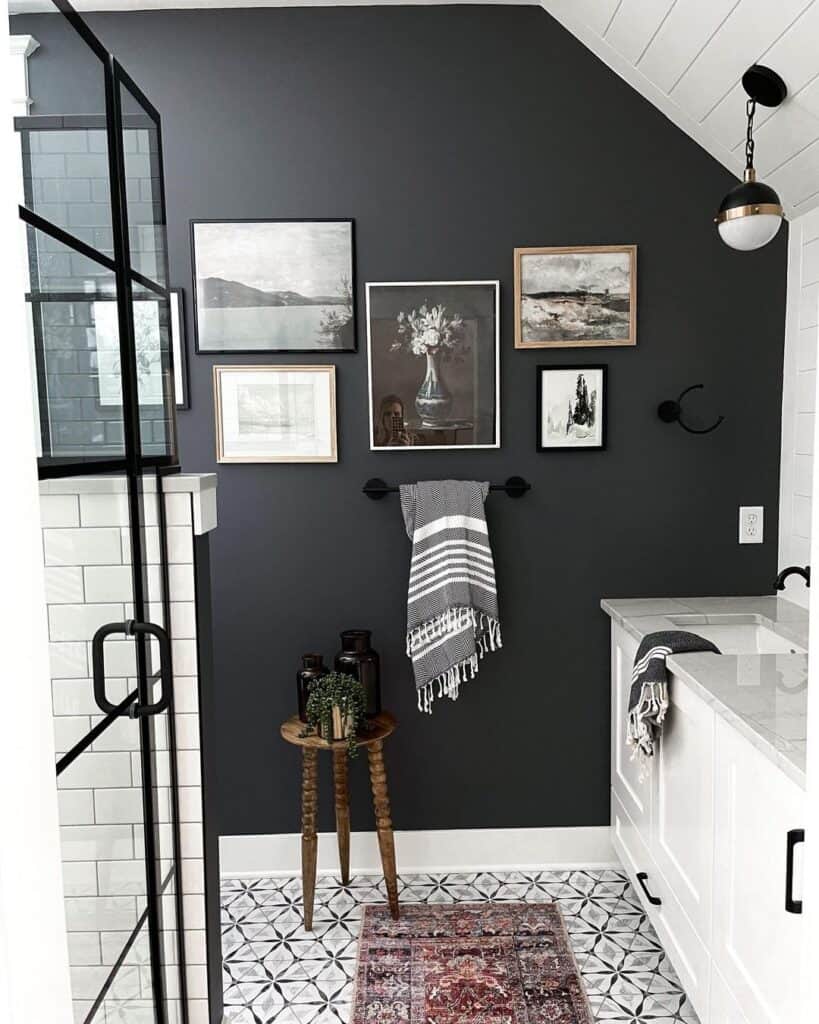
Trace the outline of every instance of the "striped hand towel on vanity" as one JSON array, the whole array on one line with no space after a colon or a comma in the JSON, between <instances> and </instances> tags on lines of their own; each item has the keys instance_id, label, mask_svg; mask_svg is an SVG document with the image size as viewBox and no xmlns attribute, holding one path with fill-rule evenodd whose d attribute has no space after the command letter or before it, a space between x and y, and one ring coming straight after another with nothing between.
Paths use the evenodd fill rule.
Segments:
<instances>
[{"instance_id":1,"label":"striped hand towel on vanity","mask_svg":"<svg viewBox=\"0 0 819 1024\"><path fill-rule=\"evenodd\" d=\"M489 483L446 480L421 482L400 487L401 507L412 550L408 595L407 652L413 663L419 710L431 712L435 696L458 697L460 685L477 674L480 660L487 652L502 647L494 567L484 510Z\"/></svg>"}]
</instances>

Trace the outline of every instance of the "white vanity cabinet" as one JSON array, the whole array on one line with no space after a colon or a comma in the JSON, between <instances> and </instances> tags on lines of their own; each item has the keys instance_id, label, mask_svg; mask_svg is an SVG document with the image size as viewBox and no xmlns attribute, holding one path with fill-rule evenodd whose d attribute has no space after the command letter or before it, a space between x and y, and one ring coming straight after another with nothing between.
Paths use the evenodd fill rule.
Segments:
<instances>
[{"instance_id":1,"label":"white vanity cabinet","mask_svg":"<svg viewBox=\"0 0 819 1024\"><path fill-rule=\"evenodd\" d=\"M799 1014L798 975L801 917L785 911L786 833L804 825L804 790L761 752L687 683L671 677L670 706L657 752L642 780L637 760L631 761L632 748L625 743L628 699L636 640L616 623L612 623L612 842L703 1024L791 1024ZM794 895L800 899L798 856Z\"/></svg>"}]
</instances>

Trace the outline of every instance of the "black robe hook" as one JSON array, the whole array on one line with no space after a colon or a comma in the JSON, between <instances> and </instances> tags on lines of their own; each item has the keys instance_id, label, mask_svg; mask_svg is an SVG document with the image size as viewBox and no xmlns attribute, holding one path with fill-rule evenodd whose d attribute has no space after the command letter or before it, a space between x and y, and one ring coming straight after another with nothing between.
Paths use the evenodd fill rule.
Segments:
<instances>
[{"instance_id":1,"label":"black robe hook","mask_svg":"<svg viewBox=\"0 0 819 1024\"><path fill-rule=\"evenodd\" d=\"M724 420L724 416L719 415L717 419L711 426L700 429L689 426L682 420L682 398L691 391L704 388L703 384L695 384L682 391L676 400L667 400L660 403L657 411L660 419L667 423L677 422L685 431L694 434L706 434L716 429Z\"/></svg>"}]
</instances>

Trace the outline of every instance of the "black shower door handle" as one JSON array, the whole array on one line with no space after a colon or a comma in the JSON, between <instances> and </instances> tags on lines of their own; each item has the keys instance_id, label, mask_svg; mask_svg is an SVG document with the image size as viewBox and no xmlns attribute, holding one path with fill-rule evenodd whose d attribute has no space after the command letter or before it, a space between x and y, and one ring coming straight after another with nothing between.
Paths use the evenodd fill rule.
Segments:
<instances>
[{"instance_id":1,"label":"black shower door handle","mask_svg":"<svg viewBox=\"0 0 819 1024\"><path fill-rule=\"evenodd\" d=\"M107 714L114 715L123 713L107 699L105 687L106 680L105 675L104 642L111 634L123 634L127 636L146 635L156 637L159 646L161 694L160 699L154 703L142 704L135 702L128 707L127 712L130 717L140 717L160 714L170 706L172 694L172 668L170 639L166 631L159 625L128 620L123 622L105 624L96 631L92 641L92 670L94 698L99 708Z\"/></svg>"},{"instance_id":2,"label":"black shower door handle","mask_svg":"<svg viewBox=\"0 0 819 1024\"><path fill-rule=\"evenodd\" d=\"M794 864L794 853L796 845L805 841L805 829L792 829L787 834L786 859L786 876L785 909L790 914L803 914L803 901L793 899Z\"/></svg>"}]
</instances>

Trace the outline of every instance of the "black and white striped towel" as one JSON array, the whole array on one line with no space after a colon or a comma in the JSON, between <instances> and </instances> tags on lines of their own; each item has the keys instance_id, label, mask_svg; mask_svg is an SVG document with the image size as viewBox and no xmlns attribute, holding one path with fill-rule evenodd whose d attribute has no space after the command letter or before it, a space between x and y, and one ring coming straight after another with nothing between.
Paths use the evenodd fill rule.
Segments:
<instances>
[{"instance_id":1,"label":"black and white striped towel","mask_svg":"<svg viewBox=\"0 0 819 1024\"><path fill-rule=\"evenodd\" d=\"M636 757L640 760L642 776L655 752L655 743L668 709L668 674L666 660L669 655L699 652L720 653L719 649L710 641L696 634L685 631L658 631L645 634L638 647L634 662L628 712L627 743L635 748L632 758Z\"/></svg>"},{"instance_id":2,"label":"black and white striped towel","mask_svg":"<svg viewBox=\"0 0 819 1024\"><path fill-rule=\"evenodd\" d=\"M430 712L435 695L457 699L460 685L477 674L480 660L487 652L502 647L494 567L484 510L489 483L443 480L400 486L401 506L407 532L413 543L408 593L407 652L413 663L419 710Z\"/></svg>"}]
</instances>

